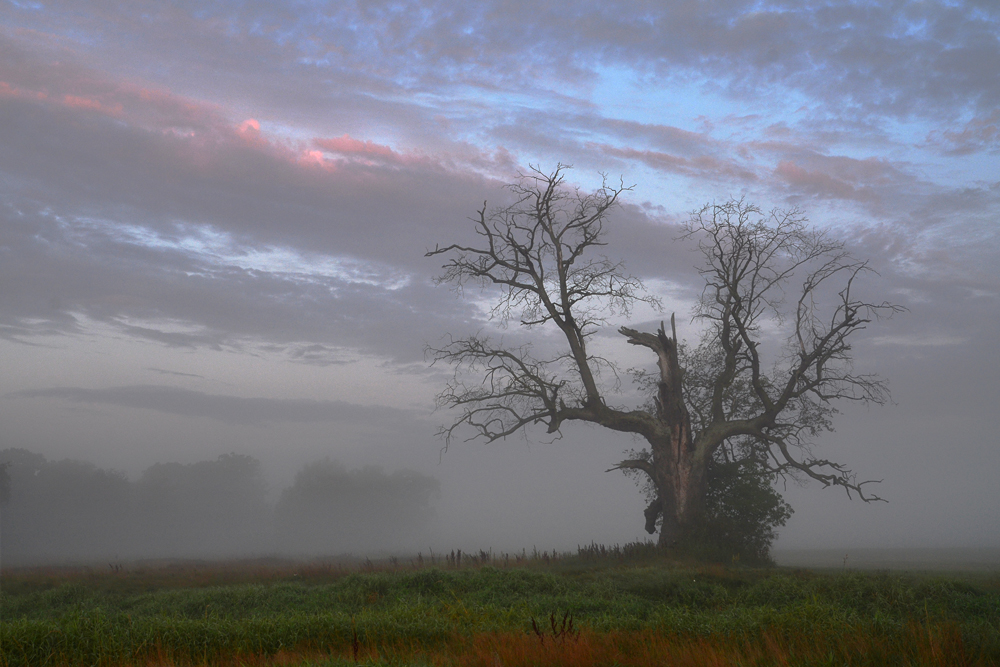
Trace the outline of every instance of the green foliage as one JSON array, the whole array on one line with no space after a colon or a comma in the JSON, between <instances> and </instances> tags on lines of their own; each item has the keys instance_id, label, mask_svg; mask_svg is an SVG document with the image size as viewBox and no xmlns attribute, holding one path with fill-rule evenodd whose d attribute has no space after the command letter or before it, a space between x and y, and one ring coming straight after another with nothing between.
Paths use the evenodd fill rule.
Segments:
<instances>
[{"instance_id":1,"label":"green foliage","mask_svg":"<svg viewBox=\"0 0 1000 667\"><path fill-rule=\"evenodd\" d=\"M1000 580L966 579L853 572L830 574L769 569L676 566L664 561L655 566L630 567L627 562L571 568L575 558L561 558L558 565L505 568L487 565L460 569L402 568L394 571L337 573L304 581L293 573L269 583L191 586L180 576L149 588L142 572L99 576L89 572L53 585L52 580L5 572L5 589L0 594L0 666L145 664L157 655L207 665L234 656L272 656L282 650L349 651L354 630L364 645L405 644L429 649L480 633L531 633L530 621L560 610L572 612L577 626L589 632L650 631L701 637L743 637L752 642L765 635L795 637L863 635L902 642L911 627L956 627L969 659L979 655L987 665L1000 659Z\"/></svg>"},{"instance_id":2,"label":"green foliage","mask_svg":"<svg viewBox=\"0 0 1000 667\"><path fill-rule=\"evenodd\" d=\"M755 566L773 564L769 550L777 536L776 528L784 526L794 511L774 487L776 476L768 470L763 460L761 450L753 448L751 440L734 445L726 445L717 452L707 469L708 488L705 500L705 514L703 522L674 549L678 554L707 562L738 563ZM650 501L655 497L655 492L648 478L633 471L632 475ZM643 456L642 452L631 451L627 454L634 459Z\"/></svg>"},{"instance_id":3,"label":"green foliage","mask_svg":"<svg viewBox=\"0 0 1000 667\"><path fill-rule=\"evenodd\" d=\"M708 490L705 499L705 521L677 547L683 554L702 560L727 563L735 561L750 565L771 564L770 549L777 536L775 529L785 524L794 511L773 486L778 477L767 468L767 446L750 437L739 437L723 443L714 453L707 467ZM709 339L692 348L682 343L679 350L683 371L682 382L685 399L691 418L692 428L697 437L710 421L712 396L716 378L723 371L724 356L721 348ZM731 419L749 418L763 407L744 377L728 385L723 399L727 417ZM795 422L813 435L831 429L832 408L802 401ZM640 392L650 397L643 409L655 415L654 399L658 375L647 370L630 368L630 373ZM656 496L651 480L642 473L626 470L624 474L632 476L650 502ZM633 450L626 453L627 458L650 458L650 452ZM766 376L760 381L771 384Z\"/></svg>"},{"instance_id":4,"label":"green foliage","mask_svg":"<svg viewBox=\"0 0 1000 667\"><path fill-rule=\"evenodd\" d=\"M793 511L773 486L773 477L756 457L750 456L737 460L713 460L708 469L708 492L706 498L706 520L695 535L696 543L689 546L700 556L712 561L737 562L753 565L771 564L770 548L777 535L774 528L785 525Z\"/></svg>"},{"instance_id":5,"label":"green foliage","mask_svg":"<svg viewBox=\"0 0 1000 667\"><path fill-rule=\"evenodd\" d=\"M6 504L10 499L10 491L11 481L10 476L7 470L11 463L9 462L0 462L0 504Z\"/></svg>"}]
</instances>

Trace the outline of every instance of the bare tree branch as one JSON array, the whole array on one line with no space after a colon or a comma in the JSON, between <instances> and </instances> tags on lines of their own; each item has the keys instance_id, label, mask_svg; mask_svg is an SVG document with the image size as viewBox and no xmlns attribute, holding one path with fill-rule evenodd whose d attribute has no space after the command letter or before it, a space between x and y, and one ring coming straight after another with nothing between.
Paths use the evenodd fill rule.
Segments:
<instances>
[{"instance_id":1,"label":"bare tree branch","mask_svg":"<svg viewBox=\"0 0 1000 667\"><path fill-rule=\"evenodd\" d=\"M695 316L711 323L711 335L684 365L689 376L685 386L689 404L694 406L699 442L712 447L720 437L749 436L773 450L774 473L797 472L825 484L842 487L867 501L882 499L864 492L852 473L842 465L823 459L794 457L792 449L808 450L815 435L831 428L832 402L840 399L880 405L890 399L886 382L876 375L852 372L851 337L872 322L906 310L890 302L871 302L855 296L855 285L861 276L874 272L866 262L853 258L840 243L805 227L806 218L797 210L764 212L752 204L738 200L707 206L693 213L684 235L699 238L699 247L706 261L701 272L707 283ZM765 368L762 350L765 328L787 328L785 299L794 276L803 274L785 344L786 353L769 374ZM795 415L791 423L779 423L780 415ZM823 320L824 304L834 302L828 316Z\"/></svg>"},{"instance_id":2,"label":"bare tree branch","mask_svg":"<svg viewBox=\"0 0 1000 667\"><path fill-rule=\"evenodd\" d=\"M607 182L590 195L566 186L564 164L549 175L534 167L510 187L516 201L508 207L489 209L485 203L473 218L478 244L438 246L426 256L447 256L439 281L461 290L469 283L499 290L490 316L503 326L514 320L524 327L557 326L567 345L562 353L537 359L528 345L509 348L480 334L426 350L434 363L447 362L455 371L438 398L438 406L459 410L458 420L440 430L447 446L459 429L488 442L504 439L537 424L557 437L566 420L584 421L644 438L650 449L632 453L611 468L646 478L651 500L644 513L649 532L661 521L661 546L695 530L705 511L708 465L716 459L731 461L747 456L768 475L797 475L842 488L866 502L879 501L845 465L810 454L816 436L831 429L837 399L879 404L888 400L887 384L877 375L853 372L851 344L855 335L874 321L902 312L902 307L857 296L861 278L874 273L867 263L851 256L840 242L805 227L806 219L797 209L764 211L742 200L708 205L693 213L683 235L698 239L705 285L695 315L709 326L699 345L687 349L679 343L674 316L669 333L663 322L654 334L623 326L618 330L629 344L647 348L656 356L657 372L629 371L654 397L647 409L610 408L606 403L598 379L601 366L619 375L613 363L587 351L588 338L612 316L628 316L638 302L659 308L659 300L644 293L641 280L625 273L623 265L600 254L607 214L629 188Z\"/></svg>"},{"instance_id":3,"label":"bare tree branch","mask_svg":"<svg viewBox=\"0 0 1000 667\"><path fill-rule=\"evenodd\" d=\"M612 315L628 315L637 301L659 307L657 298L644 294L641 280L624 273L622 262L614 263L604 256L586 257L587 251L604 245L602 238L606 215L627 188L623 183L613 187L605 180L601 188L589 195L564 187L565 166L560 164L552 174L545 174L535 167L509 188L519 199L511 206L488 211L486 203L473 221L483 244L479 246L450 245L427 252L426 256L449 255L438 283L449 283L459 288L470 282L500 287L500 296L490 314L502 324L515 317L526 328L553 322L564 334L587 405L603 404L586 339Z\"/></svg>"}]
</instances>

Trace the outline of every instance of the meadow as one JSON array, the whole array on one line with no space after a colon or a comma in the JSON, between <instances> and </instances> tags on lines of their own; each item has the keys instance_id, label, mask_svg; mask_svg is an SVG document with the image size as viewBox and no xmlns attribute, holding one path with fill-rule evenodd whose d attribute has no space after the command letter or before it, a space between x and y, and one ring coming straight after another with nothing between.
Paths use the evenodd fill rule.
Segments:
<instances>
[{"instance_id":1,"label":"meadow","mask_svg":"<svg viewBox=\"0 0 1000 667\"><path fill-rule=\"evenodd\" d=\"M370 562L300 562L162 563L94 568L22 568L3 571L0 583L0 663L3 667L223 665L227 666L446 665L875 665L1000 665L1000 575L996 573L906 573L703 565L665 560L650 549L637 546L626 548L583 548L576 555L460 553Z\"/></svg>"}]
</instances>

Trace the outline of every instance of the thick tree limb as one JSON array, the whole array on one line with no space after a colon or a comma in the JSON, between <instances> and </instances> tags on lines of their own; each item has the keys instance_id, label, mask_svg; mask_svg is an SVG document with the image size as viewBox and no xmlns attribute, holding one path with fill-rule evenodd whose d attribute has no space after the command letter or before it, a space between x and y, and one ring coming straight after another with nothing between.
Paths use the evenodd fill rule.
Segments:
<instances>
[{"instance_id":1,"label":"thick tree limb","mask_svg":"<svg viewBox=\"0 0 1000 667\"><path fill-rule=\"evenodd\" d=\"M659 305L655 298L642 294L642 281L625 274L621 263L612 263L605 257L583 258L589 249L603 245L601 239L605 217L626 187L604 185L591 195L565 190L563 173L566 167L560 165L548 176L536 168L510 187L519 200L513 206L488 212L485 202L474 221L477 234L485 241L481 247L454 244L427 252L427 256L450 255L438 282L450 283L460 289L470 281L500 287L501 295L490 315L504 324L514 316L527 327L553 322L564 334L589 405L602 403L601 395L586 347L586 340L609 315L629 313L636 301Z\"/></svg>"},{"instance_id":2,"label":"thick tree limb","mask_svg":"<svg viewBox=\"0 0 1000 667\"><path fill-rule=\"evenodd\" d=\"M636 302L660 307L657 299L644 294L641 281L624 273L623 266L593 252L602 246L606 215L627 187L604 185L589 195L566 187L562 164L550 175L535 168L510 187L517 201L509 207L489 210L485 202L473 220L478 243L437 246L426 255L447 257L440 280L462 291L470 282L499 290L490 315L502 325L513 319L525 327L554 326L560 331L566 348L557 355L537 359L529 346L510 348L481 335L455 340L440 348L427 348L434 362L448 362L456 371L438 397L438 406L459 411L459 418L440 430L446 445L460 429L488 442L519 434L535 424L557 438L565 421L583 421L645 438L649 454L630 456L609 469L646 476L652 496L644 514L650 533L662 517L660 544L671 544L678 531L692 530L699 520L707 490L706 469L715 456L728 457L748 451L775 475L798 474L859 496L864 502L881 501L843 464L806 455L816 435L831 429L836 399L874 403L888 401L887 385L879 376L853 372L851 346L855 334L874 321L904 310L900 306L857 297L855 283L873 270L847 253L842 244L806 228L799 210L764 212L742 200L707 206L693 213L685 234L697 238L705 261L701 273L706 283L695 315L709 326L703 341L693 350L681 347L673 315L669 336L662 321L655 334L620 326L627 343L651 350L657 361L657 373L634 373L654 393L652 409L614 409L606 404L598 372L603 361L588 351L588 338L612 316L628 316ZM788 333L781 352L774 352L773 331Z\"/></svg>"}]
</instances>

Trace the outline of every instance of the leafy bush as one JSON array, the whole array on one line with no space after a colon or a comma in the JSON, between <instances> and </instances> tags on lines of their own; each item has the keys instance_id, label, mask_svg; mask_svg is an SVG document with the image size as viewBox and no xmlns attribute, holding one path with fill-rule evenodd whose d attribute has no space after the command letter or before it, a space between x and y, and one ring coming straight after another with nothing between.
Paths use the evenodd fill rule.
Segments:
<instances>
[{"instance_id":1,"label":"leafy bush","mask_svg":"<svg viewBox=\"0 0 1000 667\"><path fill-rule=\"evenodd\" d=\"M706 560L723 561L736 561L748 564L771 564L770 548L777 535L775 528L785 525L793 511L773 486L773 476L755 456L750 455L737 460L714 460L708 467L708 493L706 497L706 521L690 543L681 546L692 555Z\"/></svg>"}]
</instances>

